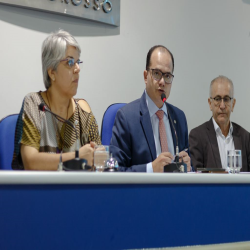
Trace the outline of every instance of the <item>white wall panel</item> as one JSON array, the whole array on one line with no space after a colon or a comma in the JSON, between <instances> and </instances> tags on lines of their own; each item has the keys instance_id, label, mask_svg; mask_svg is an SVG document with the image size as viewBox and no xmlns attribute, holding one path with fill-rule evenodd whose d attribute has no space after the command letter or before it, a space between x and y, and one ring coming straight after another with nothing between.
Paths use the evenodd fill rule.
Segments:
<instances>
[{"instance_id":1,"label":"white wall panel","mask_svg":"<svg viewBox=\"0 0 250 250\"><path fill-rule=\"evenodd\" d=\"M144 89L143 72L145 67L146 55L150 47L157 44L163 44L171 50L175 58L175 76L169 101L183 110L187 117L189 130L208 120L211 115L207 102L210 80L221 74L225 75L232 79L235 85L236 107L231 119L250 131L249 107L250 102L250 0L157 0L153 1L145 0L121 0L121 18L120 27L114 27L107 25L29 10L0 5L0 84L1 88L0 95L1 108L0 113L0 118L12 113L18 113L24 96L28 93L33 91L44 90L41 67L41 44L49 33L60 28L67 30L75 36L82 49L81 57L84 62L80 77L79 87L77 97L85 98L89 103L97 119L100 129L103 113L109 105L116 102L129 102L140 97Z\"/></svg>"}]
</instances>

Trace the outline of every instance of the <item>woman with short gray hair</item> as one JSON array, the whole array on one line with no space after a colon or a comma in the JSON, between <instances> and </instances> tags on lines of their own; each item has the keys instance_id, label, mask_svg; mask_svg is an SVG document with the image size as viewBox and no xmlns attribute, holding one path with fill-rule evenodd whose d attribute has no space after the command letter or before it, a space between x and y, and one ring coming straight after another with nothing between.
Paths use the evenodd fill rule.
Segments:
<instances>
[{"instance_id":1,"label":"woman with short gray hair","mask_svg":"<svg viewBox=\"0 0 250 250\"><path fill-rule=\"evenodd\" d=\"M80 56L81 50L75 38L66 31L61 30L51 34L44 41L42 47L42 67L44 83L46 90L26 95L18 118L16 129L14 154L12 164L12 169L45 170L57 170L59 162L74 159L76 144L80 142L79 158L83 158L87 160L89 165L93 166L93 154L95 144L101 144L98 128L95 118L88 104L84 99L73 99L77 92L81 63ZM71 126L55 118L55 116L48 112L44 112L38 109L39 105L44 106L50 111L63 118L70 121L75 125L77 134Z\"/></svg>"}]
</instances>

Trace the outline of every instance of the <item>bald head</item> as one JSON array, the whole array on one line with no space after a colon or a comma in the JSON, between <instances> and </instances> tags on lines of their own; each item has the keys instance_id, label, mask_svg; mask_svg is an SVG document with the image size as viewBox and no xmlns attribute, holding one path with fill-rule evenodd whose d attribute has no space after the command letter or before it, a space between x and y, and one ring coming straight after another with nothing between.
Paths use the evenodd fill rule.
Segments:
<instances>
[{"instance_id":1,"label":"bald head","mask_svg":"<svg viewBox=\"0 0 250 250\"><path fill-rule=\"evenodd\" d=\"M212 80L210 84L210 88L209 93L210 97L213 97L214 93L213 94L214 86L214 85L221 84L228 84L230 89L230 97L234 98L234 86L232 80L231 80L225 76L221 75Z\"/></svg>"},{"instance_id":2,"label":"bald head","mask_svg":"<svg viewBox=\"0 0 250 250\"><path fill-rule=\"evenodd\" d=\"M164 53L169 53L171 57L172 63L172 74L174 70L174 59L173 55L170 50L168 50L165 46L161 45L157 45L153 47L148 51L148 52L146 60L146 70L148 70L150 68L151 64L151 57L154 51L157 50L163 53L166 52Z\"/></svg>"}]
</instances>

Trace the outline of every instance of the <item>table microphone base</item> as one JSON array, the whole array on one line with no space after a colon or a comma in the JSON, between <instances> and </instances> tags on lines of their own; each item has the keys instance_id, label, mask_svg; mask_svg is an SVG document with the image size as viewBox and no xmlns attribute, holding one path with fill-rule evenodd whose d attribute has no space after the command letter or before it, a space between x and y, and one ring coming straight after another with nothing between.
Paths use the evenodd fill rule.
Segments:
<instances>
[{"instance_id":1,"label":"table microphone base","mask_svg":"<svg viewBox=\"0 0 250 250\"><path fill-rule=\"evenodd\" d=\"M164 172L173 173L187 173L187 165L185 163L181 162L175 162L168 165L165 165L164 168Z\"/></svg>"},{"instance_id":2,"label":"table microphone base","mask_svg":"<svg viewBox=\"0 0 250 250\"><path fill-rule=\"evenodd\" d=\"M81 159L78 158L74 159L63 162L63 170L68 171L91 171L92 167L88 165L87 164L87 160L85 159Z\"/></svg>"},{"instance_id":3,"label":"table microphone base","mask_svg":"<svg viewBox=\"0 0 250 250\"><path fill-rule=\"evenodd\" d=\"M104 172L117 172L118 170L118 168L114 168L110 167L111 168L106 168L105 167Z\"/></svg>"}]
</instances>

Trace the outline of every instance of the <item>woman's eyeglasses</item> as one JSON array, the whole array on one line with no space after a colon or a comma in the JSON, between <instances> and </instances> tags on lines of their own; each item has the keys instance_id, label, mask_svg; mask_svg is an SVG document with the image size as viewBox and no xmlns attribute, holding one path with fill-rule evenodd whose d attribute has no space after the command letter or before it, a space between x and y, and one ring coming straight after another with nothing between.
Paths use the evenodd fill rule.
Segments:
<instances>
[{"instance_id":1,"label":"woman's eyeglasses","mask_svg":"<svg viewBox=\"0 0 250 250\"><path fill-rule=\"evenodd\" d=\"M74 66L76 65L74 64L78 64L78 66L82 63L84 62L79 59L75 62L75 59L73 58L67 58L62 60L59 62L66 61L67 61L68 66L71 68Z\"/></svg>"}]
</instances>

